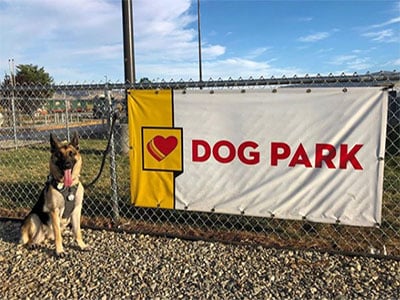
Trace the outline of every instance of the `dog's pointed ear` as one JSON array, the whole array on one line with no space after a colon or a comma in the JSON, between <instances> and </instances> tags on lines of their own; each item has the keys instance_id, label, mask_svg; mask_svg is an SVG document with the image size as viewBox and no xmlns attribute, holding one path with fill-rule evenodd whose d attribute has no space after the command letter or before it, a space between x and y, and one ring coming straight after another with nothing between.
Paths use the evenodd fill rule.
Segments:
<instances>
[{"instance_id":1,"label":"dog's pointed ear","mask_svg":"<svg viewBox=\"0 0 400 300\"><path fill-rule=\"evenodd\" d=\"M50 136L51 153L54 153L59 147L60 142L56 136L51 133Z\"/></svg>"},{"instance_id":2,"label":"dog's pointed ear","mask_svg":"<svg viewBox=\"0 0 400 300\"><path fill-rule=\"evenodd\" d=\"M74 134L70 143L76 150L79 150L79 140L77 132L74 132Z\"/></svg>"}]
</instances>

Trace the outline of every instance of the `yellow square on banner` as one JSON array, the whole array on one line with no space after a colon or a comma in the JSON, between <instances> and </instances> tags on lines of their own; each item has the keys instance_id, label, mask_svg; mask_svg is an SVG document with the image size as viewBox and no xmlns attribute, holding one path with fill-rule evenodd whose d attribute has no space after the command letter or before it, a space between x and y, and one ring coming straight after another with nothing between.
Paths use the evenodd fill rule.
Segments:
<instances>
[{"instance_id":1,"label":"yellow square on banner","mask_svg":"<svg viewBox=\"0 0 400 300\"><path fill-rule=\"evenodd\" d=\"M182 158L182 128L166 128L142 127L142 142L143 164L143 170L166 171L182 172L183 165Z\"/></svg>"}]
</instances>

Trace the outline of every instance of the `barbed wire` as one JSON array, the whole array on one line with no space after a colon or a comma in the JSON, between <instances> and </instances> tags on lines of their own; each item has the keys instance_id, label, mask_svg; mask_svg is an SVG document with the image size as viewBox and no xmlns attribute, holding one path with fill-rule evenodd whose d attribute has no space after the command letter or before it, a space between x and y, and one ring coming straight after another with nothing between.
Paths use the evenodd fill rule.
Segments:
<instances>
[{"instance_id":1,"label":"barbed wire","mask_svg":"<svg viewBox=\"0 0 400 300\"><path fill-rule=\"evenodd\" d=\"M318 85L319 87L330 86L383 86L389 88L400 82L400 73L395 70L390 72L386 71L371 73L360 74L354 73L350 75L343 73L339 75L335 75L331 73L326 76L318 74L314 76L307 75L301 76L294 75L291 77L274 77L266 78L262 77L256 78L250 77L246 79L241 77L237 79L230 78L226 79L219 78L217 79L210 78L206 81L184 80L183 79L177 80L172 79L168 81L163 79L159 81L153 81L146 79L136 83L105 82L77 83L65 83L46 85L28 83L12 85L0 85L0 91L4 92L24 90L29 89L34 91L43 89L68 90L89 90L112 89L118 89L122 90L129 89L174 89L197 88L237 87L244 87L281 86L296 85L309 86Z\"/></svg>"}]
</instances>

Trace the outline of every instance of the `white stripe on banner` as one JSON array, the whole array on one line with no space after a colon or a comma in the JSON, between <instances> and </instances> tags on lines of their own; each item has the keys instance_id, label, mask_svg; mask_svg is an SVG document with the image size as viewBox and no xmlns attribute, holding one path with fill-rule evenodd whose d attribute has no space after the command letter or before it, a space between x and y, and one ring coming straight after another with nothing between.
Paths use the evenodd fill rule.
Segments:
<instances>
[{"instance_id":1,"label":"white stripe on banner","mask_svg":"<svg viewBox=\"0 0 400 300\"><path fill-rule=\"evenodd\" d=\"M337 223L361 226L375 226L381 222L382 189L385 146L387 105L387 93L378 88L348 88L346 93L340 88L313 88L308 94L304 88L280 88L275 94L269 89L238 90L192 91L174 91L174 126L183 128L184 172L176 178L175 195L175 208L188 210L271 217L329 223Z\"/></svg>"}]
</instances>

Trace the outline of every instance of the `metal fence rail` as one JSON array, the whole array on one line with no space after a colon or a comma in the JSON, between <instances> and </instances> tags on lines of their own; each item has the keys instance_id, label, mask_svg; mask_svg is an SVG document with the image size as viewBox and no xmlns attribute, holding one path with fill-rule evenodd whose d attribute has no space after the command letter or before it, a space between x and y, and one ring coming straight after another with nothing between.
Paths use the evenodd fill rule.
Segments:
<instances>
[{"instance_id":1,"label":"metal fence rail","mask_svg":"<svg viewBox=\"0 0 400 300\"><path fill-rule=\"evenodd\" d=\"M315 76L227 80L152 82L148 81L135 84L109 83L95 84L77 84L42 86L1 86L0 94L0 217L22 219L35 202L48 174L49 146L49 133L54 133L61 139L69 139L73 132L78 132L84 163L81 181L88 184L98 174L104 152L110 135L110 149L103 173L93 187L86 189L83 216L84 225L102 228L111 228L197 239L216 239L231 242L244 242L270 246L303 248L400 257L400 92L400 72L382 72L373 74L330 76ZM128 88L143 89L171 88L176 89L251 89L258 88L273 89L280 86L313 87L332 87L381 86L389 91L389 103L382 215L382 224L376 228L369 228L266 218L133 207L130 203L130 187L125 92ZM113 118L117 118L114 130L110 133Z\"/></svg>"}]
</instances>

